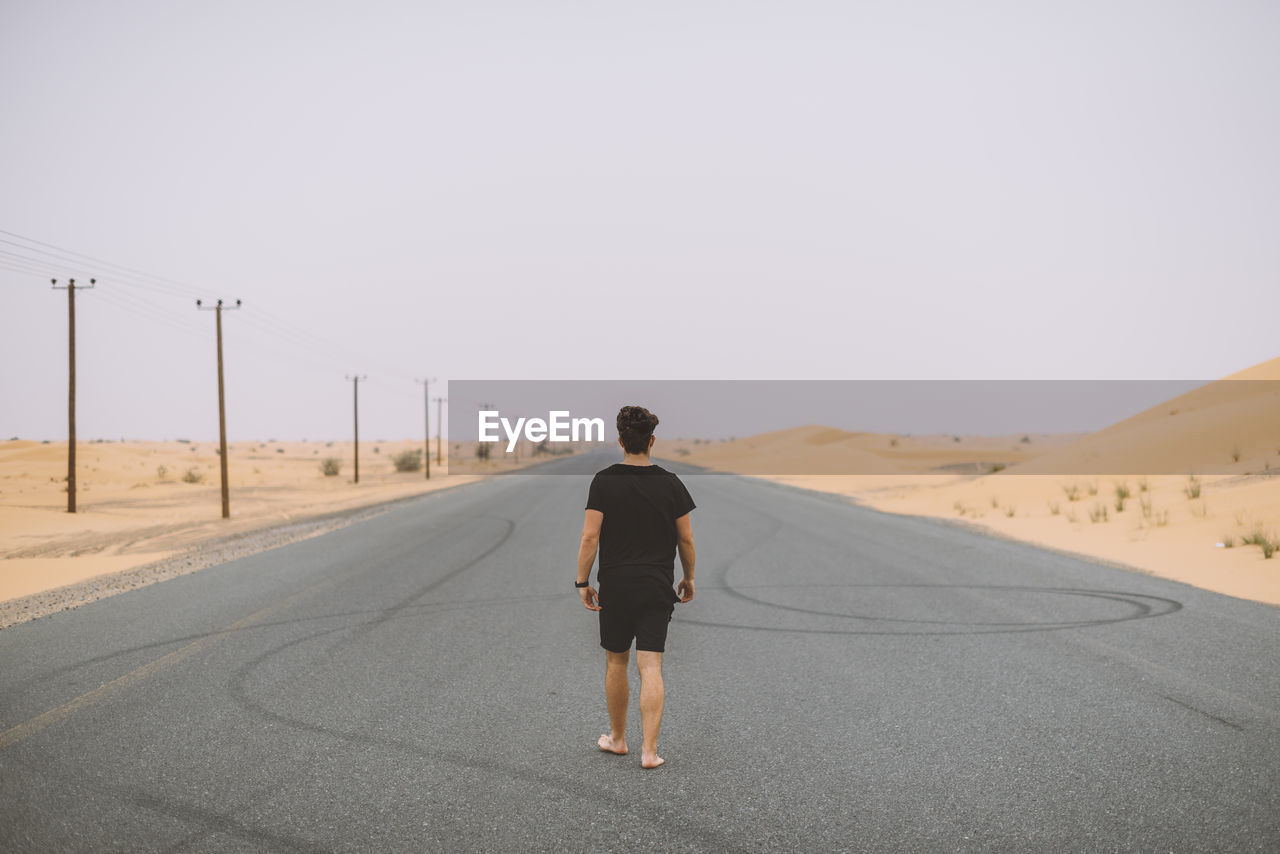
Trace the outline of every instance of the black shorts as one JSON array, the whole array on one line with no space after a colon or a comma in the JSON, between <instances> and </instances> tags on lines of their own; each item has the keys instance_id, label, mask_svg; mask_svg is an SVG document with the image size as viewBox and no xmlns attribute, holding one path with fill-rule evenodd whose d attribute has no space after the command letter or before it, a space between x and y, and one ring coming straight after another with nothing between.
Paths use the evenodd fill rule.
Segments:
<instances>
[{"instance_id":1,"label":"black shorts","mask_svg":"<svg viewBox=\"0 0 1280 854\"><path fill-rule=\"evenodd\" d=\"M668 626L678 597L670 585L650 579L631 581L608 580L600 582L599 601L601 608L599 615L601 646L611 652L619 653L629 651L634 640L637 651L664 652Z\"/></svg>"}]
</instances>

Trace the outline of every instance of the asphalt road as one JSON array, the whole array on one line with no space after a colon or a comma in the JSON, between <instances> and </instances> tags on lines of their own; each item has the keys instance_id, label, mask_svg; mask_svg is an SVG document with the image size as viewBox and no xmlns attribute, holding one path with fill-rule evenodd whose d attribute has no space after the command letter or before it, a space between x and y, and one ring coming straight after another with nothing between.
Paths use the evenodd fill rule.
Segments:
<instances>
[{"instance_id":1,"label":"asphalt road","mask_svg":"<svg viewBox=\"0 0 1280 854\"><path fill-rule=\"evenodd\" d=\"M6 851L1268 851L1280 850L1280 610L979 535L946 524L880 514L824 496L729 476L689 476L700 561L696 600L676 608L666 655L667 706L657 771L639 769L639 713L632 709L630 757L605 756L593 744L606 725L596 617L582 608L571 584L587 480L579 476L508 476L428 496L356 526L0 631L0 850Z\"/></svg>"}]
</instances>

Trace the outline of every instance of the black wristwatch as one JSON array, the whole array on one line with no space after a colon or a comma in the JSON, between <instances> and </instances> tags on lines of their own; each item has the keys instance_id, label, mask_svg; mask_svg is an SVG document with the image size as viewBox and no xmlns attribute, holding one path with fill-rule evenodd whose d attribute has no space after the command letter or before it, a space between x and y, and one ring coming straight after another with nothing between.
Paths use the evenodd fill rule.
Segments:
<instances>
[{"instance_id":1,"label":"black wristwatch","mask_svg":"<svg viewBox=\"0 0 1280 854\"><path fill-rule=\"evenodd\" d=\"M588 581L580 582L575 581L574 586L579 589L588 587L590 582L588 578Z\"/></svg>"}]
</instances>

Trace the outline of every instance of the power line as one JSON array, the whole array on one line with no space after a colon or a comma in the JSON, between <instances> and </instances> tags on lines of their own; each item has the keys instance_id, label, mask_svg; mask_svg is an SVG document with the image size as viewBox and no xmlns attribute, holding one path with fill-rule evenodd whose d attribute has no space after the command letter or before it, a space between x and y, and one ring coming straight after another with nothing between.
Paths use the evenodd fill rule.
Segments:
<instances>
[{"instance_id":1,"label":"power line","mask_svg":"<svg viewBox=\"0 0 1280 854\"><path fill-rule=\"evenodd\" d=\"M32 246L0 238L0 242L27 252L47 256L47 258L35 258L0 249L0 261L12 260L22 264L21 268L12 268L16 272L44 276L51 267L70 274L83 275L83 269L71 266L79 259L86 259L122 271L111 276L114 284L183 299L201 296L201 292L186 284L134 268L112 262L9 231L0 229L0 233L27 242ZM295 345L326 354L339 351L349 358L369 362L367 354L359 354L340 342L302 327L259 306L255 311L262 320L253 326L271 335L290 337ZM374 363L381 373L403 379L414 378L378 360Z\"/></svg>"},{"instance_id":2,"label":"power line","mask_svg":"<svg viewBox=\"0 0 1280 854\"><path fill-rule=\"evenodd\" d=\"M97 264L116 268L123 271L148 278L187 290L195 291L189 286L175 280L169 279L92 256L40 241L23 235L0 229L0 233L11 237L15 237L28 243L55 250L66 255L71 255L81 259L91 261ZM41 252L33 247L22 247L31 251ZM2 241L17 246L21 246L10 241Z\"/></svg>"}]
</instances>

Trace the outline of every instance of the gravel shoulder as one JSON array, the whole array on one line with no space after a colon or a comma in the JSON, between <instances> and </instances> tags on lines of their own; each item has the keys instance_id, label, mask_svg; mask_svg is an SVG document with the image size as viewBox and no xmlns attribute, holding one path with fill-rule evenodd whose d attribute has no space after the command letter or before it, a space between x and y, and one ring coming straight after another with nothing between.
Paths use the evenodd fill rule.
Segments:
<instances>
[{"instance_id":1,"label":"gravel shoulder","mask_svg":"<svg viewBox=\"0 0 1280 854\"><path fill-rule=\"evenodd\" d=\"M459 489L478 481L469 481L443 489L397 498L382 502L318 514L280 524L208 538L181 553L140 566L96 576L79 582L0 602L0 630L142 587L317 536L367 520L409 503L435 495L442 491Z\"/></svg>"}]
</instances>

